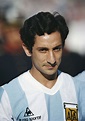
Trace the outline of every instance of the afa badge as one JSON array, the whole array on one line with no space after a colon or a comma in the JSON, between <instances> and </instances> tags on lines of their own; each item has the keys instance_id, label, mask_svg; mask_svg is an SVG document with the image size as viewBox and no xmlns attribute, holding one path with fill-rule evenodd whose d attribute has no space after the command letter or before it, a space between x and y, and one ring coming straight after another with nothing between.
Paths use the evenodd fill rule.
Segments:
<instances>
[{"instance_id":1,"label":"afa badge","mask_svg":"<svg viewBox=\"0 0 85 121\"><path fill-rule=\"evenodd\" d=\"M65 117L66 121L78 121L78 105L77 104L69 103L64 103L65 115Z\"/></svg>"}]
</instances>

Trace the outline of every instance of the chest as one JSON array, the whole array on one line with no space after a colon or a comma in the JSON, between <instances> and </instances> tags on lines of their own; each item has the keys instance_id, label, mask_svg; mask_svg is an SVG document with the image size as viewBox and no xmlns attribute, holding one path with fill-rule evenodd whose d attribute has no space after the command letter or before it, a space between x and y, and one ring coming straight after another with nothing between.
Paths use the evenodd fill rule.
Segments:
<instances>
[{"instance_id":1,"label":"chest","mask_svg":"<svg viewBox=\"0 0 85 121\"><path fill-rule=\"evenodd\" d=\"M78 121L78 107L76 98L76 96L74 101L74 95L69 96L69 94L65 94L67 96L61 96L64 95L64 93L61 93L61 91L58 91L57 93L53 95L49 95L44 93L36 92L30 92L30 94L27 94L23 95L22 99L20 99L20 103L16 104L16 106L14 110L13 108L15 115L16 119L19 121Z\"/></svg>"}]
</instances>

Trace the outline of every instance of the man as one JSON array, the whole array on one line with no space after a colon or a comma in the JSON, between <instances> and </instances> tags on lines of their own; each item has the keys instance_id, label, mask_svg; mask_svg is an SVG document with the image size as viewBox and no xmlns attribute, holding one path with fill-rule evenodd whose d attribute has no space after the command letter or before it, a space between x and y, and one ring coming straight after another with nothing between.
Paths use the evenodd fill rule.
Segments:
<instances>
[{"instance_id":1,"label":"man","mask_svg":"<svg viewBox=\"0 0 85 121\"><path fill-rule=\"evenodd\" d=\"M26 20L23 26L20 31L21 38L23 42L23 48L27 56L31 56L32 62L32 68L19 76L6 85L3 85L0 90L0 121L80 121L84 115L85 113L82 115L81 109L82 110L81 104L78 104L79 99L81 100L78 94L79 88L74 82L72 77L69 75L65 73L59 71L58 68L60 64L62 56L63 49L65 42L65 40L67 36L69 31L66 23L64 18L60 15L57 13L52 14L48 12L41 12Z\"/></svg>"}]
</instances>

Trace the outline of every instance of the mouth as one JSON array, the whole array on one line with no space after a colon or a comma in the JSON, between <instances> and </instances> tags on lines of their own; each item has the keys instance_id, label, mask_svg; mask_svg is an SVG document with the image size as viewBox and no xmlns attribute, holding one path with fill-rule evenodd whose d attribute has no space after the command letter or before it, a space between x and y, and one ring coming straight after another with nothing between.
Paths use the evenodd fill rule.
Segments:
<instances>
[{"instance_id":1,"label":"mouth","mask_svg":"<svg viewBox=\"0 0 85 121\"><path fill-rule=\"evenodd\" d=\"M55 65L56 66L47 65L46 64L46 68L50 70L52 70L57 66Z\"/></svg>"}]
</instances>

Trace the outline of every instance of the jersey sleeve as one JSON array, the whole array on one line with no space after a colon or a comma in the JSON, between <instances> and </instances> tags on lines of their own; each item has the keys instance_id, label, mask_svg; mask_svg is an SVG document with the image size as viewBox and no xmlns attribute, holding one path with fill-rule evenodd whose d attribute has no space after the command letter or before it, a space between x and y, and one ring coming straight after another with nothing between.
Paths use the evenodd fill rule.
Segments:
<instances>
[{"instance_id":1,"label":"jersey sleeve","mask_svg":"<svg viewBox=\"0 0 85 121\"><path fill-rule=\"evenodd\" d=\"M0 87L0 121L15 121L17 120L13 119L12 111L11 108L8 96L6 92L3 88L4 87Z\"/></svg>"}]
</instances>

